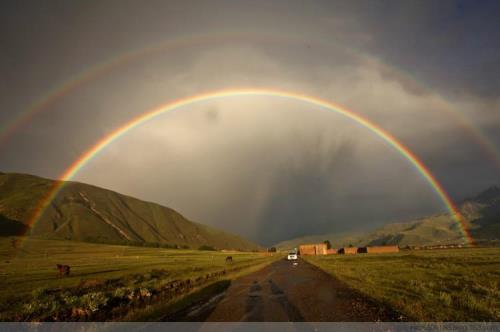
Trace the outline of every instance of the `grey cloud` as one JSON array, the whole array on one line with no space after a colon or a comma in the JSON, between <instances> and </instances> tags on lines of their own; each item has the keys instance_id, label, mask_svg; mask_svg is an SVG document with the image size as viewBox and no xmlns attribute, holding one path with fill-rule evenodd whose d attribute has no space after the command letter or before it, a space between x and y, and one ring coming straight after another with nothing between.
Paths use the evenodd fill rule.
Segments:
<instances>
[{"instance_id":1,"label":"grey cloud","mask_svg":"<svg viewBox=\"0 0 500 332\"><path fill-rule=\"evenodd\" d=\"M479 5L474 15L484 16L484 21L468 16L452 2L294 2L286 4L268 1L245 3L219 1L188 6L181 2L151 2L148 6L135 2L80 3L71 7L62 3L16 4L1 13L1 40L7 51L0 53L0 82L7 88L0 91L0 120L9 120L27 109L28 105L51 89L95 64L149 45L192 35L232 35L220 43L194 43L145 55L116 67L60 97L9 140L0 153L0 171L20 171L53 177L61 173L74 159L105 134L143 112L171 100L211 90L236 87L271 87L304 93L332 100L377 123L411 148L427 164L456 200L470 195L499 180L497 168L454 114L458 113L499 146L499 102L495 78L498 50L489 42L498 35L491 20L494 10L485 14ZM266 244L297 235L362 228L443 211L443 205L412 165L377 135L342 116L308 104L276 98L238 97L195 104L162 116L135 129L105 149L78 175L77 179L170 206L194 220L227 229ZM479 33L485 49L479 55L471 44L475 33Z\"/></svg>"}]
</instances>

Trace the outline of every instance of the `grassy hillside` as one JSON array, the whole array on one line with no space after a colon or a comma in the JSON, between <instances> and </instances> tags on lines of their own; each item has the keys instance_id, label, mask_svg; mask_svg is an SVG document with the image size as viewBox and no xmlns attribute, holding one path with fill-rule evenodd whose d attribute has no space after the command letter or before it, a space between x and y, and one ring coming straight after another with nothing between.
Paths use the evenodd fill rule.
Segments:
<instances>
[{"instance_id":1,"label":"grassy hillside","mask_svg":"<svg viewBox=\"0 0 500 332\"><path fill-rule=\"evenodd\" d=\"M408 222L388 224L369 232L332 233L302 237L281 242L276 245L277 248L285 250L295 247L302 243L315 243L329 240L333 247L377 245L398 245L402 246L456 244L464 242L462 234L455 220L447 214L440 214ZM475 241L482 242L500 239L500 189L496 187L491 187L475 197L466 200L460 204L459 208L465 219Z\"/></svg>"},{"instance_id":2,"label":"grassy hillside","mask_svg":"<svg viewBox=\"0 0 500 332\"><path fill-rule=\"evenodd\" d=\"M403 314L406 320L417 321L500 321L500 248L465 248L467 249L403 251L397 254L365 255L352 255L305 256L307 260L354 288L395 309Z\"/></svg>"},{"instance_id":3,"label":"grassy hillside","mask_svg":"<svg viewBox=\"0 0 500 332\"><path fill-rule=\"evenodd\" d=\"M19 249L14 249L11 244L11 238L0 238L0 321L9 320L118 320L128 316L143 320L142 310L151 315L151 309L158 305L162 306L193 291L219 281L231 279L259 268L274 261L279 256L270 256L265 253L231 252L233 263L225 263L226 252L154 248L86 243L77 241L30 239ZM72 268L68 277L59 277L55 264L67 264Z\"/></svg>"},{"instance_id":4,"label":"grassy hillside","mask_svg":"<svg viewBox=\"0 0 500 332\"><path fill-rule=\"evenodd\" d=\"M203 225L188 220L172 209L153 203L144 201L101 188L77 182L68 182L37 223L30 231L32 236L54 239L63 239L107 243L157 243L167 245L187 246L194 248L204 245L220 248L247 250L257 250L259 246L240 237ZM53 184L52 180L24 174L0 174L0 235L13 235L22 233L37 204Z\"/></svg>"},{"instance_id":5,"label":"grassy hillside","mask_svg":"<svg viewBox=\"0 0 500 332\"><path fill-rule=\"evenodd\" d=\"M385 225L372 231L366 232L338 233L333 233L303 237L290 240L279 243L277 247L281 249L287 249L297 246L302 243L315 243L329 240L333 247L337 248L346 246L389 245L396 244L402 246L446 244L454 244L463 242L463 238L457 226L456 222L447 215L438 215L422 219L404 223L397 223Z\"/></svg>"}]
</instances>

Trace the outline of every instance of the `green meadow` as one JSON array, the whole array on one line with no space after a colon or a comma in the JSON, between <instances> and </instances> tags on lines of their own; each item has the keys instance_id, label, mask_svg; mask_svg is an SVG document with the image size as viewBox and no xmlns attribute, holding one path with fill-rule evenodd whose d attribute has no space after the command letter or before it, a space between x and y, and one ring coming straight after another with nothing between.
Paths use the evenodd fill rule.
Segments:
<instances>
[{"instance_id":1,"label":"green meadow","mask_svg":"<svg viewBox=\"0 0 500 332\"><path fill-rule=\"evenodd\" d=\"M468 248L466 249L452 249L405 251L395 254L373 254L314 256L305 256L306 260L326 271L350 286L400 312L406 320L419 321L500 321L500 248Z\"/></svg>"},{"instance_id":2,"label":"green meadow","mask_svg":"<svg viewBox=\"0 0 500 332\"><path fill-rule=\"evenodd\" d=\"M19 321L30 320L120 320L131 316L141 318L141 311L150 311L152 306L168 303L209 285L224 280L228 280L262 267L278 258L264 253L207 251L199 250L168 249L84 243L71 241L30 239L19 248L14 248L10 238L1 238L0 246L0 320L14 320ZM67 264L72 268L68 277L60 277L55 264ZM227 263L225 258L229 255L233 257L233 263Z\"/></svg>"},{"instance_id":3,"label":"green meadow","mask_svg":"<svg viewBox=\"0 0 500 332\"><path fill-rule=\"evenodd\" d=\"M15 249L10 238L1 238L0 246L0 321L12 321L158 320L177 309L203 297L209 297L227 287L232 279L260 268L283 257L279 254L270 257L264 253L230 252L154 248L97 244L55 240L29 240L22 247ZM469 248L464 249L405 251L396 254L307 256L303 258L343 281L351 287L400 312L406 320L421 321L500 321L500 248ZM72 266L69 277L60 277L55 264L66 264ZM233 263L225 263L228 255L233 256Z\"/></svg>"}]
</instances>

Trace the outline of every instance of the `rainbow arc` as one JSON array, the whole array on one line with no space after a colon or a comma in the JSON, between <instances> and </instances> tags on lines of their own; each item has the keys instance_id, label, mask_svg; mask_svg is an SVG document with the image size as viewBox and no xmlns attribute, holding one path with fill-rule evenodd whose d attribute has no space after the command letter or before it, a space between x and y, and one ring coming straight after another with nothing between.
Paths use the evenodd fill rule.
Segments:
<instances>
[{"instance_id":1,"label":"rainbow arc","mask_svg":"<svg viewBox=\"0 0 500 332\"><path fill-rule=\"evenodd\" d=\"M467 228L466 222L449 196L442 186L431 172L415 154L394 136L370 120L352 111L335 104L327 100L299 93L273 89L249 89L234 89L215 91L196 95L171 101L145 112L123 124L100 139L70 165L54 184L45 197L41 200L29 222L29 226L34 226L64 186L66 181L70 180L88 163L108 146L133 129L163 114L191 105L222 98L245 96L259 96L281 98L305 103L343 115L369 130L388 144L413 165L428 183L447 208L451 216L457 223L466 243L473 244L473 240Z\"/></svg>"},{"instance_id":2,"label":"rainbow arc","mask_svg":"<svg viewBox=\"0 0 500 332\"><path fill-rule=\"evenodd\" d=\"M118 53L105 60L96 63L54 87L28 108L4 123L0 124L0 147L25 125L32 121L38 114L51 109L54 104L84 84L92 81L118 68L153 54L167 53L199 46L223 45L227 43L255 41L273 45L279 43L289 43L302 46L314 44L315 48L323 49L328 45L283 35L268 34L264 36L244 33L218 33L216 34L186 35L176 39L156 42L147 45L143 45L139 48ZM464 115L454 109L452 105L446 100L408 74L395 67L391 66L372 56L364 55L361 51L344 44L335 43L335 47L339 46L354 57L377 66L395 76L400 80L408 83L434 95L436 99L438 110L442 111L451 116L462 129L469 136L479 145L499 169L500 167L500 153L497 146L478 127L473 125Z\"/></svg>"}]
</instances>

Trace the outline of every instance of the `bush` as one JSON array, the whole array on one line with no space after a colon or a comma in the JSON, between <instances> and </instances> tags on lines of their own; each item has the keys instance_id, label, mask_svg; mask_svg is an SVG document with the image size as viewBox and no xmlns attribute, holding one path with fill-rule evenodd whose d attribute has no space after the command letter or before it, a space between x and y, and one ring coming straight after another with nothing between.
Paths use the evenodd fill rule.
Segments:
<instances>
[{"instance_id":1,"label":"bush","mask_svg":"<svg viewBox=\"0 0 500 332\"><path fill-rule=\"evenodd\" d=\"M119 287L114 290L113 296L117 299L122 300L127 298L128 296L132 291L130 288L126 287Z\"/></svg>"},{"instance_id":2,"label":"bush","mask_svg":"<svg viewBox=\"0 0 500 332\"><path fill-rule=\"evenodd\" d=\"M168 271L164 269L152 269L150 274L150 278L153 279L159 279L164 277L168 275Z\"/></svg>"},{"instance_id":3,"label":"bush","mask_svg":"<svg viewBox=\"0 0 500 332\"><path fill-rule=\"evenodd\" d=\"M93 292L91 293L86 294L82 297L82 301L85 306L93 312L97 311L103 308L107 305L108 301L108 299L104 293L100 292Z\"/></svg>"},{"instance_id":4,"label":"bush","mask_svg":"<svg viewBox=\"0 0 500 332\"><path fill-rule=\"evenodd\" d=\"M440 302L444 304L446 306L451 306L452 304L452 298L450 294L445 292L440 292L439 294L439 298Z\"/></svg>"},{"instance_id":5,"label":"bush","mask_svg":"<svg viewBox=\"0 0 500 332\"><path fill-rule=\"evenodd\" d=\"M217 250L213 247L208 245L203 245L199 247L198 250L212 251L216 251Z\"/></svg>"}]
</instances>

